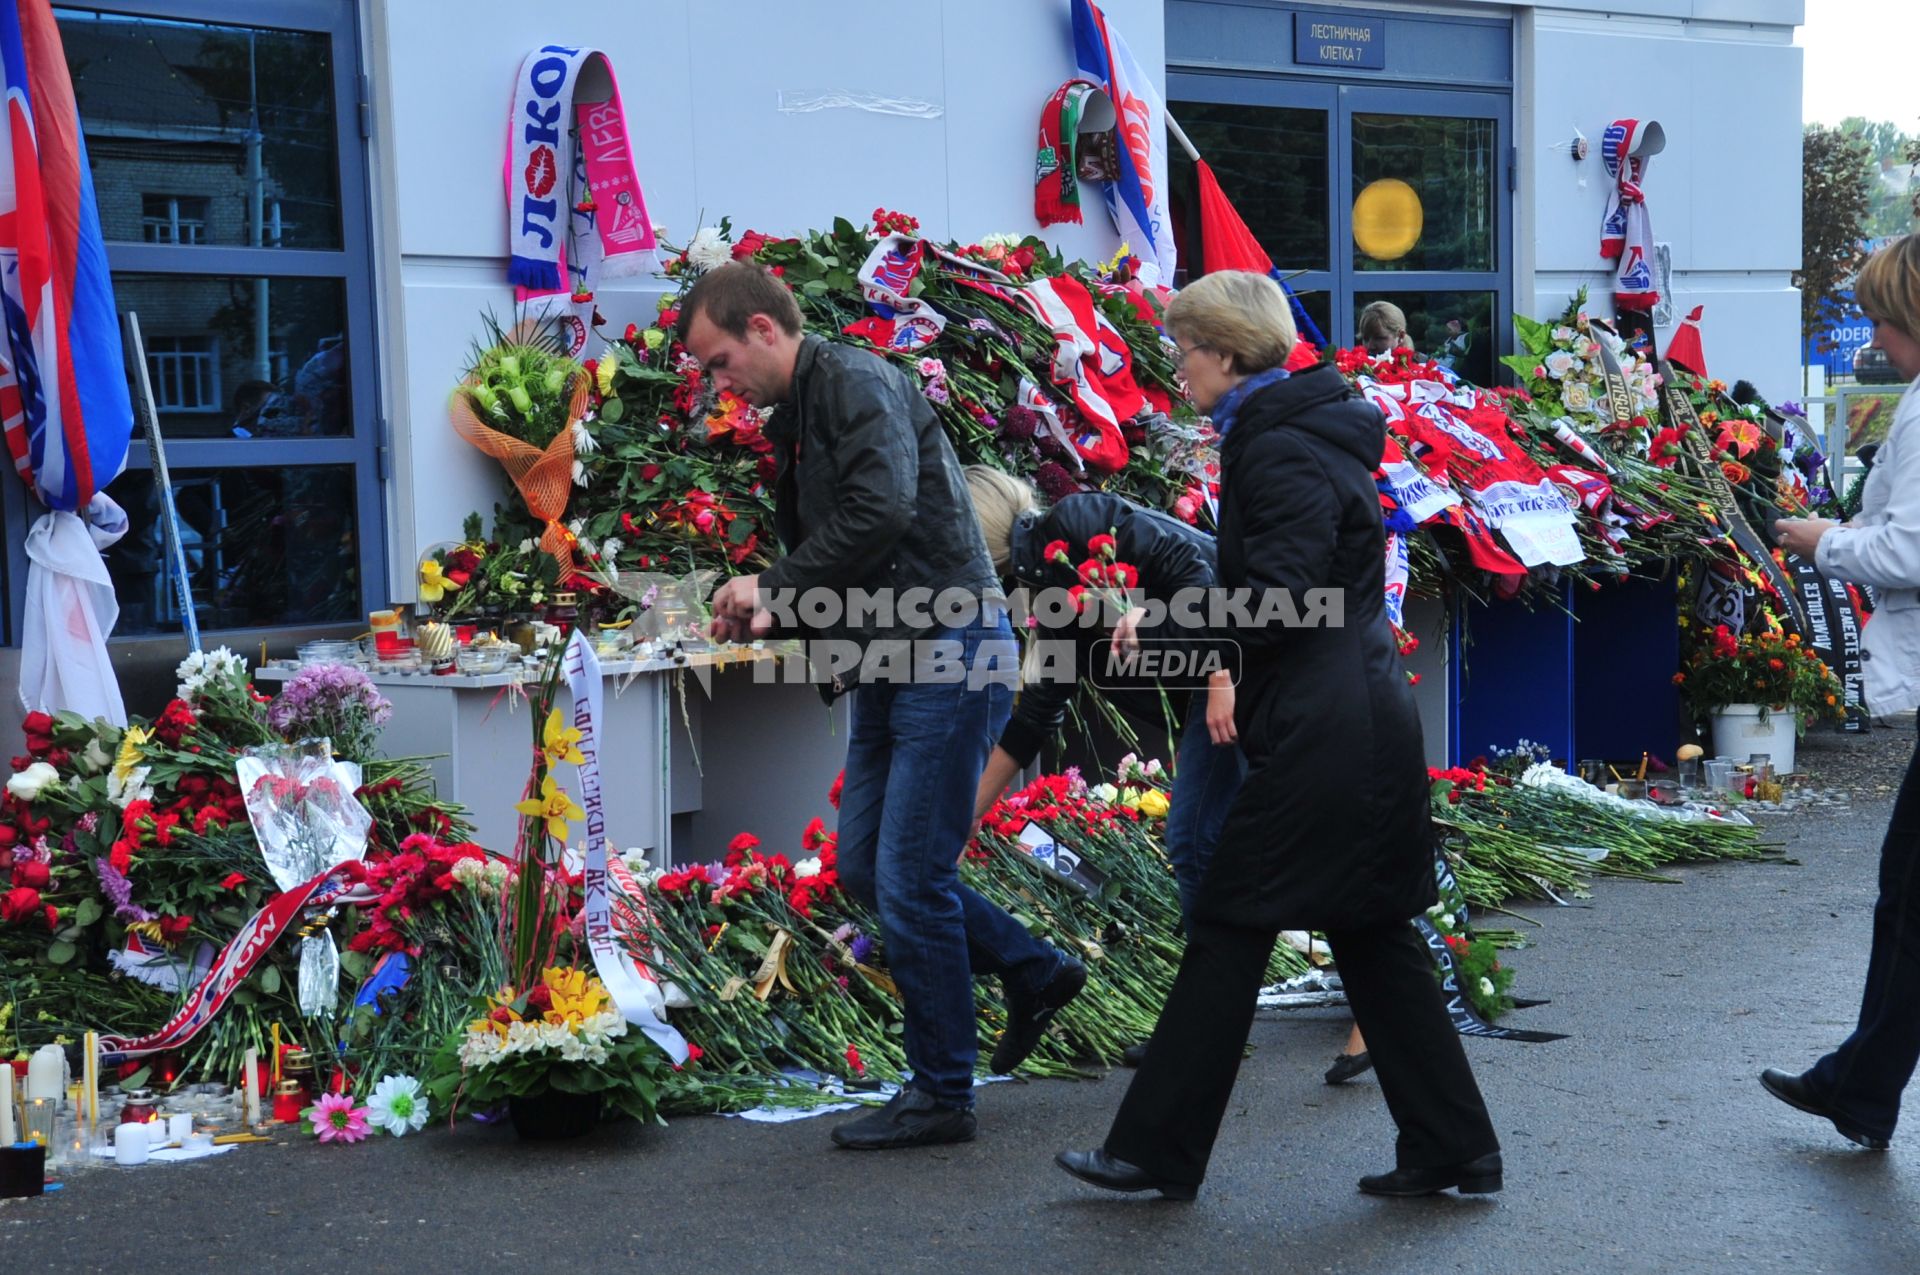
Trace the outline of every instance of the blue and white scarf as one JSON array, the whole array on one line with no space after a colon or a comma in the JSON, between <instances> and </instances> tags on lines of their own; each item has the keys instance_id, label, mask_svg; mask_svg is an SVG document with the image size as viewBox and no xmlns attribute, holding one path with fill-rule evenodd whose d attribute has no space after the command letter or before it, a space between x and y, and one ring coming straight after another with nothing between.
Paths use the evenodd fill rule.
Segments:
<instances>
[{"instance_id":1,"label":"blue and white scarf","mask_svg":"<svg viewBox=\"0 0 1920 1275\"><path fill-rule=\"evenodd\" d=\"M1261 389L1289 378L1291 374L1283 367L1276 367L1246 377L1222 396L1215 405L1210 414L1213 425L1219 437L1224 440L1236 419L1239 411L1249 397Z\"/></svg>"}]
</instances>

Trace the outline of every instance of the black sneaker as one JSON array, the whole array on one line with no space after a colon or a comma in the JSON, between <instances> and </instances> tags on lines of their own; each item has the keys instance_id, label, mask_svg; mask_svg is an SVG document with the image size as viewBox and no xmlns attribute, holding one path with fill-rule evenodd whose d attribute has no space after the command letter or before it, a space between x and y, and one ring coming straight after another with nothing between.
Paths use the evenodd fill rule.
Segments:
<instances>
[{"instance_id":1,"label":"black sneaker","mask_svg":"<svg viewBox=\"0 0 1920 1275\"><path fill-rule=\"evenodd\" d=\"M844 1148L870 1150L898 1149L970 1141L976 1136L977 1122L972 1110L939 1106L931 1094L910 1086L904 1088L882 1107L834 1128L831 1135L834 1142Z\"/></svg>"},{"instance_id":2,"label":"black sneaker","mask_svg":"<svg viewBox=\"0 0 1920 1275\"><path fill-rule=\"evenodd\" d=\"M1084 964L1072 956L1063 956L1062 966L1039 991L1031 993L1007 991L1008 1025L990 1059L990 1071L997 1075L1009 1074L1027 1058L1037 1046L1053 1016L1076 997L1085 986L1087 974Z\"/></svg>"}]
</instances>

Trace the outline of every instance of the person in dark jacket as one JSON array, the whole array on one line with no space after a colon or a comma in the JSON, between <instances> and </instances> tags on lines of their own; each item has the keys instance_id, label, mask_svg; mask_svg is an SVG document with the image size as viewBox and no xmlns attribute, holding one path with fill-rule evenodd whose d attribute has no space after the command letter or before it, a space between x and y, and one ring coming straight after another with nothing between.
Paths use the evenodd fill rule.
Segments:
<instances>
[{"instance_id":1,"label":"person in dark jacket","mask_svg":"<svg viewBox=\"0 0 1920 1275\"><path fill-rule=\"evenodd\" d=\"M715 636L733 641L774 632L776 606L813 618L808 654L829 665L833 694L857 685L839 813L838 864L842 886L877 911L891 973L904 1001L906 1053L913 1077L886 1106L832 1131L841 1147L883 1149L970 1140L976 1131L972 1090L978 1038L971 973L998 974L1007 997L1013 1065L1037 1044L1048 1017L1081 990L1087 976L1082 963L1031 936L1019 922L959 882L956 863L970 833L974 783L1009 714L1018 661L1002 595L981 539L952 448L925 399L900 371L873 352L802 335L802 315L788 288L762 266L736 261L704 274L682 302L679 336L715 383L757 408L776 408L764 431L776 448L776 530L787 553L762 574L731 579L713 597Z\"/></svg>"},{"instance_id":2,"label":"person in dark jacket","mask_svg":"<svg viewBox=\"0 0 1920 1275\"><path fill-rule=\"evenodd\" d=\"M1283 291L1267 276L1227 270L1204 276L1177 295L1166 314L1191 395L1221 433L1223 481L1218 542L1222 586L1250 590L1256 604L1274 590L1286 590L1304 623L1328 589L1340 603L1339 623L1234 626L1244 656L1235 714L1249 769L1203 883L1180 969L1143 1061L1101 1148L1060 1154L1061 1167L1096 1186L1190 1199L1196 1195L1228 1104L1271 947L1283 928L1324 931L1399 1131L1395 1170L1360 1179L1361 1191L1399 1196L1500 1190L1503 1175L1498 1142L1413 918L1436 901L1424 750L1415 704L1384 609L1384 536L1374 479L1385 441L1385 421L1328 365L1287 376L1294 331Z\"/></svg>"},{"instance_id":3,"label":"person in dark jacket","mask_svg":"<svg viewBox=\"0 0 1920 1275\"><path fill-rule=\"evenodd\" d=\"M995 469L970 465L964 472L989 553L1002 581L1031 591L1066 590L1079 583L1076 565L1090 557L1095 537L1113 536L1117 561L1136 567L1141 600L1164 612L1159 624L1138 627L1146 606L1129 610L1115 627L1085 623L1057 609L1035 610L1035 677L1024 685L979 783L974 815L982 817L1019 771L1032 764L1047 740L1059 731L1082 680L1089 678L1133 723L1150 731L1172 727L1179 739L1165 832L1166 850L1173 865L1183 918L1191 912L1206 865L1245 770L1235 741L1233 671L1205 632L1205 608L1217 580L1213 538L1170 516L1108 493L1086 492L1068 495L1042 512L1030 484ZM1174 656L1170 692L1160 677L1122 664L1127 652ZM1064 545L1070 562L1049 561L1045 551L1055 544Z\"/></svg>"}]
</instances>

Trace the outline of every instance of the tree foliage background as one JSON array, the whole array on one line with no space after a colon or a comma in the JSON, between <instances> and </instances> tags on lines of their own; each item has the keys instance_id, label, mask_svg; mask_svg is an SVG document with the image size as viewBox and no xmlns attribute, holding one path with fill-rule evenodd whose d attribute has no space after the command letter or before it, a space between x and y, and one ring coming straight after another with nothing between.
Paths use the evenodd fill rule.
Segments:
<instances>
[{"instance_id":1,"label":"tree foliage background","mask_svg":"<svg viewBox=\"0 0 1920 1275\"><path fill-rule=\"evenodd\" d=\"M1849 285L1860 262L1875 175L1871 142L1858 135L1816 124L1806 127L1803 139L1803 204L1802 267L1794 279L1801 293L1803 335L1814 337L1831 327L1839 312L1836 295Z\"/></svg>"}]
</instances>

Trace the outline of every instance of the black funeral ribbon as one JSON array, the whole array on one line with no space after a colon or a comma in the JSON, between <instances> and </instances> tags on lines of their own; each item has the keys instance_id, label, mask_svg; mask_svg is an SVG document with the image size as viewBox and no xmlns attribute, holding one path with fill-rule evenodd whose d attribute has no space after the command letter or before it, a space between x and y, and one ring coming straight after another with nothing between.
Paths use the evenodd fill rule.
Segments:
<instances>
[{"instance_id":1,"label":"black funeral ribbon","mask_svg":"<svg viewBox=\"0 0 1920 1275\"><path fill-rule=\"evenodd\" d=\"M1475 1008L1461 986L1460 975L1444 936L1426 915L1415 917L1413 923L1420 932L1440 973L1450 1019L1457 1034L1534 1043L1538 1043L1567 1038L1565 1034L1504 1027L1488 1022ZM1454 914L1460 930L1466 931L1470 923L1464 898L1443 853L1436 848L1435 873L1440 896L1444 900L1459 893L1463 901ZM1547 1003L1542 1001L1528 1001L1529 1006Z\"/></svg>"}]
</instances>

